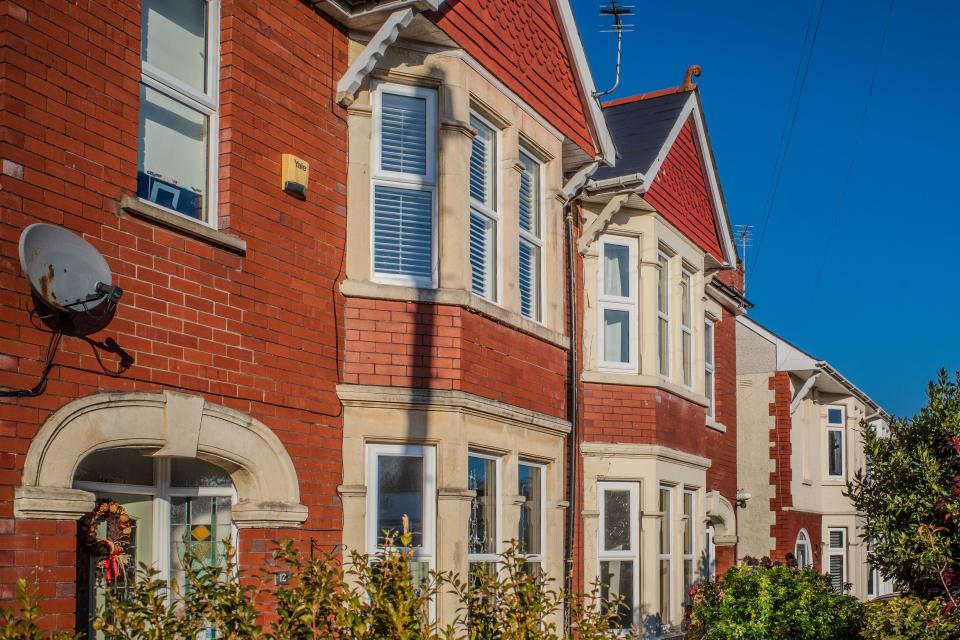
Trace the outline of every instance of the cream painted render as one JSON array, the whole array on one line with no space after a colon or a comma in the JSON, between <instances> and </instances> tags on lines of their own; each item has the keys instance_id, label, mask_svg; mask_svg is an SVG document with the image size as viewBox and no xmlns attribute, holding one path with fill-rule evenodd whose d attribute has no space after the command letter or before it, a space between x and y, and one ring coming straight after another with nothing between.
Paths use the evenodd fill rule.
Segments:
<instances>
[{"instance_id":1,"label":"cream painted render","mask_svg":"<svg viewBox=\"0 0 960 640\"><path fill-rule=\"evenodd\" d=\"M633 275L638 281L638 302L637 325L630 328L639 336L638 367L634 372L605 369L600 360L600 320L597 301L600 242L594 241L587 244L582 254L584 267L584 325L583 329L584 381L659 387L703 406L709 404L704 389L704 319L719 321L722 317L722 306L704 292L715 273L709 267L705 253L663 218L638 195L631 195L612 216L600 237L624 237L637 239L639 273ZM658 257L662 252L668 256L670 303L670 375L665 377L659 374L657 331ZM681 304L680 278L684 269L691 274L692 306L692 385L683 384L680 310ZM584 224L589 227L606 205L606 198L590 198L583 205Z\"/></svg>"},{"instance_id":2,"label":"cream painted render","mask_svg":"<svg viewBox=\"0 0 960 640\"><path fill-rule=\"evenodd\" d=\"M563 309L563 224L562 169L563 141L558 133L475 70L456 49L417 46L402 41L393 45L379 60L348 110L349 138L347 242L345 295L359 295L355 292L366 289L371 297L406 300L438 297L457 301L461 305L559 345L566 342ZM372 117L371 80L437 89L438 94L437 219L436 230L436 288L423 290L373 282L371 263L372 210L371 205ZM472 109L497 126L500 132L499 166L501 202L501 220L499 246L500 293L496 302L487 301L472 293L468 237L470 209L469 188L469 161L474 130L469 123ZM518 277L520 146L543 164L542 198L543 218L542 322L537 322L521 316ZM364 44L353 40L350 50L351 60L362 53Z\"/></svg>"},{"instance_id":3,"label":"cream painted render","mask_svg":"<svg viewBox=\"0 0 960 640\"><path fill-rule=\"evenodd\" d=\"M659 491L662 485L671 487L673 522L671 543L671 609L669 618L659 621L666 625L677 625L683 620L683 565L682 556L683 490L692 490L695 496L694 539L695 575L700 575L706 542L706 526L714 521L707 512L707 505L712 503L706 490L706 472L711 463L708 459L657 445L587 443L580 444L583 457L583 556L584 584L588 585L599 579L599 506L598 483L609 481L635 483L639 486L641 522L639 564L640 568L639 621L641 626L657 620L660 598L658 563L659 528L665 515L659 510Z\"/></svg>"},{"instance_id":4,"label":"cream painted render","mask_svg":"<svg viewBox=\"0 0 960 640\"><path fill-rule=\"evenodd\" d=\"M861 516L843 494L848 479L865 465L861 422L885 419L878 407L825 363L815 359L748 319L740 318L737 325L738 363L738 482L752 497L739 513L742 534L738 550L738 557L770 555L775 543L770 531L776 520L769 501L776 495L777 487L769 483L775 469L771 439L774 419L769 413L775 394L769 387L769 380L778 371L789 372L792 402L791 425L792 511L821 515L821 572L829 571L828 529L842 528L846 530L846 581L852 585L851 594L861 599L867 599L868 570L867 549L861 537ZM833 478L828 473L827 425L829 408L843 409L843 478Z\"/></svg>"},{"instance_id":5,"label":"cream painted render","mask_svg":"<svg viewBox=\"0 0 960 640\"><path fill-rule=\"evenodd\" d=\"M499 551L505 550L511 540L517 538L522 497L518 495L517 464L522 461L542 464L546 475L544 571L559 581L563 575L563 553L562 536L564 517L564 443L571 426L566 421L459 391L440 391L356 385L339 385L338 394L344 405L343 483L339 488L344 511L343 542L348 549L370 552L367 546L367 493L371 490L364 462L369 444L401 444L434 447L436 463L436 548L432 550L435 570L453 572L465 578L468 570L467 527L473 491L468 490L467 458L472 451L493 456L500 460L501 476L500 510L502 514ZM449 593L438 598L437 614L440 621L451 621L457 612L457 602Z\"/></svg>"}]
</instances>

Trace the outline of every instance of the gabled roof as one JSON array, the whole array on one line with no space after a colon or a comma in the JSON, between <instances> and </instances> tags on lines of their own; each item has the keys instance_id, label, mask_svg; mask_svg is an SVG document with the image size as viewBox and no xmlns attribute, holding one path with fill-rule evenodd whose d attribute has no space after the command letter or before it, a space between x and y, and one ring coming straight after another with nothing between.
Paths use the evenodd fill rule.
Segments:
<instances>
[{"instance_id":1,"label":"gabled roof","mask_svg":"<svg viewBox=\"0 0 960 640\"><path fill-rule=\"evenodd\" d=\"M813 356L747 316L737 316L736 322L774 345L776 349L776 370L792 373L804 378L816 375L815 385L830 393L845 393L856 397L883 417L888 416L880 405L826 361Z\"/></svg>"},{"instance_id":2,"label":"gabled roof","mask_svg":"<svg viewBox=\"0 0 960 640\"><path fill-rule=\"evenodd\" d=\"M699 91L694 87L679 87L611 101L603 104L603 111L617 150L616 166L601 167L593 176L594 185L602 186L604 182L614 183L624 177L642 175L642 193L651 190L660 169L687 123L692 125L699 153L723 256L729 266L736 265L737 255L729 219L699 97Z\"/></svg>"},{"instance_id":3,"label":"gabled roof","mask_svg":"<svg viewBox=\"0 0 960 640\"><path fill-rule=\"evenodd\" d=\"M497 80L545 119L571 143L570 150L577 149L582 161L598 160L611 164L615 158L615 150L601 110L594 95L595 87L570 5L569 0L446 0L440 4L438 10L426 13L427 17Z\"/></svg>"}]
</instances>

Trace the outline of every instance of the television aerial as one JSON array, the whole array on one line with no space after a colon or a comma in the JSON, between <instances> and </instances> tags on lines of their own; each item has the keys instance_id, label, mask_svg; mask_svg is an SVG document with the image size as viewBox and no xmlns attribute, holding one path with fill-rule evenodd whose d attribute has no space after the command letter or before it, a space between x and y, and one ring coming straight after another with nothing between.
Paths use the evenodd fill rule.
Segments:
<instances>
[{"instance_id":1,"label":"television aerial","mask_svg":"<svg viewBox=\"0 0 960 640\"><path fill-rule=\"evenodd\" d=\"M56 225L38 223L27 226L21 233L19 244L19 254L22 270L30 285L35 313L52 332L40 381L33 389L0 389L0 396L35 396L43 392L61 337L67 335L83 338L106 327L112 321L123 290L112 283L112 273L106 261L96 248L76 234Z\"/></svg>"},{"instance_id":2,"label":"television aerial","mask_svg":"<svg viewBox=\"0 0 960 640\"><path fill-rule=\"evenodd\" d=\"M619 86L621 75L622 41L624 33L631 33L635 25L625 22L625 18L633 17L633 6L623 4L618 0L608 0L600 8L600 16L611 19L611 24L600 31L606 33L615 33L617 40L617 52L614 83L607 91L594 91L593 98L600 98L614 92Z\"/></svg>"}]
</instances>

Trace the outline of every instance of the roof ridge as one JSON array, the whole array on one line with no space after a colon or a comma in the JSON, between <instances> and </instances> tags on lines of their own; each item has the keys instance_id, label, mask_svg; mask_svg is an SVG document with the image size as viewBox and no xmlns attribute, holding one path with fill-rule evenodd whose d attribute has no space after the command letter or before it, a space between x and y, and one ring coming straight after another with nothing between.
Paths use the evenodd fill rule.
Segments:
<instances>
[{"instance_id":1,"label":"roof ridge","mask_svg":"<svg viewBox=\"0 0 960 640\"><path fill-rule=\"evenodd\" d=\"M602 103L602 107L606 108L636 102L682 93L695 91L695 87L691 88L686 87L682 86L671 87L626 97L616 99L608 101Z\"/></svg>"}]
</instances>

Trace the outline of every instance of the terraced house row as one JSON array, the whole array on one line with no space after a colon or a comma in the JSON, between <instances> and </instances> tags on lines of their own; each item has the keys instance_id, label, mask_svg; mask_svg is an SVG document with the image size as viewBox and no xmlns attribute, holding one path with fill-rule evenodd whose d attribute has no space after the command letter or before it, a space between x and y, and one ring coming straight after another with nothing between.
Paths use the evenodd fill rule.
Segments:
<instances>
[{"instance_id":1,"label":"terraced house row","mask_svg":"<svg viewBox=\"0 0 960 640\"><path fill-rule=\"evenodd\" d=\"M499 553L517 541L531 568L585 589L599 579L607 596L625 599L612 631L638 626L652 638L681 628L689 587L749 555L793 553L848 582L869 579L854 513L835 495L839 481L862 463L855 447L855 420L885 417L877 405L821 361L783 363L784 342L747 319L743 278L693 68L680 86L600 104L568 0L110 0L6 0L0 3L0 386L30 390L52 367L42 392L0 397L0 602L12 599L15 580L24 576L46 595L47 625L88 631L89 612L105 596L77 523L104 498L121 505L134 523L129 555L176 579L189 545L221 562L224 542L236 541L243 567L263 566L276 539L377 553L406 516L414 533L417 573L495 568ZM58 224L100 251L124 293L111 323L97 334L52 336L18 262L21 233L32 223ZM781 403L810 404L793 430ZM455 604L440 596L434 613L449 620Z\"/></svg>"}]
</instances>

